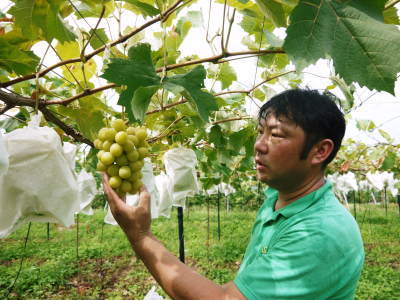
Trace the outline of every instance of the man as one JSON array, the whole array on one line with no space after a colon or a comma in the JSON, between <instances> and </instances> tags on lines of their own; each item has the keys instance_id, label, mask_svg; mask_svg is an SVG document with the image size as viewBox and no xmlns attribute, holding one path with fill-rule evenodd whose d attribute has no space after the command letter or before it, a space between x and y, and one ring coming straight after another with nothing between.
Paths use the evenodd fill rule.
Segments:
<instances>
[{"instance_id":1,"label":"man","mask_svg":"<svg viewBox=\"0 0 400 300\"><path fill-rule=\"evenodd\" d=\"M262 106L259 115L258 136L254 146L257 178L269 185L264 203L258 212L248 247L239 271L234 281L220 286L200 275L182 263L163 246L152 234L150 228L150 197L145 188L141 188L139 207L133 208L126 205L108 185L106 174L103 182L112 212L131 243L133 249L165 291L174 299L353 299L364 260L364 252L359 229L353 217L336 199L331 189L332 185L324 180L324 169L334 157L339 149L345 130L345 122L342 114L329 96L313 91L296 89L287 91L276 96Z\"/></svg>"}]
</instances>

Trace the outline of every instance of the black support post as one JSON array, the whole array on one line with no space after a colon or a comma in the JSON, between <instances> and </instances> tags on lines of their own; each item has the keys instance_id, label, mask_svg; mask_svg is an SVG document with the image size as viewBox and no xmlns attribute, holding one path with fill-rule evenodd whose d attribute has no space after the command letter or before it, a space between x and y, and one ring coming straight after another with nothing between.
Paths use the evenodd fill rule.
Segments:
<instances>
[{"instance_id":1,"label":"black support post","mask_svg":"<svg viewBox=\"0 0 400 300\"><path fill-rule=\"evenodd\" d=\"M184 241L184 235L183 216L183 208L181 207L177 207L178 219L178 226L179 244L179 257L181 262L185 263L185 255L184 250L185 252Z\"/></svg>"}]
</instances>

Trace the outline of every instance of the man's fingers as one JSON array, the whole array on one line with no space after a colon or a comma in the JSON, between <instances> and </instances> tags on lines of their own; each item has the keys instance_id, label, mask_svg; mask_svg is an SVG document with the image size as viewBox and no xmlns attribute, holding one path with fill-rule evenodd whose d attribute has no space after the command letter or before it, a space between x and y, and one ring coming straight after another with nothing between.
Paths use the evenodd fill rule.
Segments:
<instances>
[{"instance_id":1,"label":"man's fingers","mask_svg":"<svg viewBox=\"0 0 400 300\"><path fill-rule=\"evenodd\" d=\"M109 184L109 178L107 174L105 173L103 173L103 178L102 180L103 184L103 188L106 194L109 205L112 211L113 211L117 208L122 204L120 203L124 201L120 199L117 193L113 190Z\"/></svg>"},{"instance_id":2,"label":"man's fingers","mask_svg":"<svg viewBox=\"0 0 400 300\"><path fill-rule=\"evenodd\" d=\"M140 189L139 197L139 201L138 206L140 206L144 208L150 212L150 199L151 197L145 185L143 184Z\"/></svg>"}]
</instances>

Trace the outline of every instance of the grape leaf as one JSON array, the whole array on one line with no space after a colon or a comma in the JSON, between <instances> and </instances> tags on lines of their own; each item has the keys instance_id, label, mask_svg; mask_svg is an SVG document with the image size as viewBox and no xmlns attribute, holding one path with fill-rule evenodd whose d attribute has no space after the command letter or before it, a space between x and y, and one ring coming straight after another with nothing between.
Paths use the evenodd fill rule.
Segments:
<instances>
[{"instance_id":1,"label":"grape leaf","mask_svg":"<svg viewBox=\"0 0 400 300\"><path fill-rule=\"evenodd\" d=\"M360 130L367 131L371 132L372 131L376 128L376 126L374 122L370 120L357 120L356 123L356 127Z\"/></svg>"},{"instance_id":2,"label":"grape leaf","mask_svg":"<svg viewBox=\"0 0 400 300\"><path fill-rule=\"evenodd\" d=\"M394 140L393 139L387 132L381 129L378 129L378 131L383 138L385 138L385 140L389 143L393 143Z\"/></svg>"},{"instance_id":3,"label":"grape leaf","mask_svg":"<svg viewBox=\"0 0 400 300\"><path fill-rule=\"evenodd\" d=\"M212 125L209 135L209 141L214 144L215 147L218 148L223 148L225 144L225 140L224 135L219 125L214 125L213 127Z\"/></svg>"},{"instance_id":4,"label":"grape leaf","mask_svg":"<svg viewBox=\"0 0 400 300\"><path fill-rule=\"evenodd\" d=\"M22 29L23 35L33 40L42 35L48 42L55 38L61 42L76 40L76 37L72 30L64 21L59 14L61 2L60 0L50 0L47 2L42 2L31 0L21 0L16 2L14 6L9 11L9 13L15 16L15 24Z\"/></svg>"},{"instance_id":5,"label":"grape leaf","mask_svg":"<svg viewBox=\"0 0 400 300\"><path fill-rule=\"evenodd\" d=\"M129 3L138 8L138 9L143 15L148 16L155 16L159 14L160 12L160 10L154 7L149 4L140 1L134 0L121 0L128 3Z\"/></svg>"},{"instance_id":6,"label":"grape leaf","mask_svg":"<svg viewBox=\"0 0 400 300\"><path fill-rule=\"evenodd\" d=\"M60 5L59 1L53 0L49 0L50 6L46 14L46 21L44 25L40 20L38 24L43 31L47 41L51 41L54 38L61 42L66 42L73 41L77 38L72 29L62 18L59 13L60 9Z\"/></svg>"},{"instance_id":7,"label":"grape leaf","mask_svg":"<svg viewBox=\"0 0 400 300\"><path fill-rule=\"evenodd\" d=\"M132 113L135 119L141 122L143 122L144 117L150 103L151 99L151 98L154 94L160 87L161 86L157 85L155 86L139 87L134 93L134 95L131 103L131 107Z\"/></svg>"},{"instance_id":8,"label":"grape leaf","mask_svg":"<svg viewBox=\"0 0 400 300\"><path fill-rule=\"evenodd\" d=\"M256 2L260 8L266 18L271 20L275 27L286 27L287 25L286 17L282 4L278 3L273 0L256 0Z\"/></svg>"},{"instance_id":9,"label":"grape leaf","mask_svg":"<svg viewBox=\"0 0 400 300\"><path fill-rule=\"evenodd\" d=\"M396 162L396 157L397 159L396 153L395 153L391 151L388 153L387 153L385 158L381 166L381 169L387 171L391 171Z\"/></svg>"},{"instance_id":10,"label":"grape leaf","mask_svg":"<svg viewBox=\"0 0 400 300\"><path fill-rule=\"evenodd\" d=\"M193 104L194 104L200 116L204 121L208 121L210 112L218 109L214 96L209 93L202 90L204 87L204 80L206 77L206 72L203 65L197 66L187 73L165 78L163 82L163 86L168 90L176 94L179 93L185 97Z\"/></svg>"},{"instance_id":11,"label":"grape leaf","mask_svg":"<svg viewBox=\"0 0 400 300\"><path fill-rule=\"evenodd\" d=\"M253 131L250 127L246 127L248 128L244 128L239 131L232 133L229 137L229 143L228 147L237 153L239 153L244 144L248 138L248 137L252 135Z\"/></svg>"},{"instance_id":12,"label":"grape leaf","mask_svg":"<svg viewBox=\"0 0 400 300\"><path fill-rule=\"evenodd\" d=\"M392 8L386 9L383 12L384 18L384 22L387 24L391 24L400 25L400 21L399 17L397 13L397 9L394 7L390 7Z\"/></svg>"},{"instance_id":13,"label":"grape leaf","mask_svg":"<svg viewBox=\"0 0 400 300\"><path fill-rule=\"evenodd\" d=\"M237 80L237 77L234 69L228 64L224 63L225 64L222 64L217 77L217 80L221 81L222 87L222 89L225 89L229 87L232 83L233 82Z\"/></svg>"},{"instance_id":14,"label":"grape leaf","mask_svg":"<svg viewBox=\"0 0 400 300\"><path fill-rule=\"evenodd\" d=\"M393 94L396 75L400 67L400 31L393 25L383 23L382 11L384 0L377 1L373 0L364 1L360 0L341 1L327 0L302 0L294 10L291 16L291 23L287 30L287 37L284 44L284 48L299 70L308 65L314 63L320 58L332 57L336 72L348 83L356 82L371 89L384 90Z\"/></svg>"},{"instance_id":15,"label":"grape leaf","mask_svg":"<svg viewBox=\"0 0 400 300\"><path fill-rule=\"evenodd\" d=\"M92 17L98 18L101 14L104 4L105 8L104 17L110 16L113 12L115 9L115 5L114 1L106 0L107 1L89 0L85 0L80 2L78 6L76 12L74 8L76 17L79 19L83 17L83 18Z\"/></svg>"},{"instance_id":16,"label":"grape leaf","mask_svg":"<svg viewBox=\"0 0 400 300\"><path fill-rule=\"evenodd\" d=\"M135 120L135 116L133 112L132 103L136 103L138 100L133 101L137 89L141 87L159 86L161 79L157 74L152 61L151 54L151 49L149 44L139 44L130 48L128 52L128 59L112 58L107 66L105 72L100 76L111 82L128 87L121 93L118 104L124 106L128 115L129 120L132 122ZM148 94L152 89L145 91L140 91L138 95L142 93ZM138 111L137 116L143 114Z\"/></svg>"},{"instance_id":17,"label":"grape leaf","mask_svg":"<svg viewBox=\"0 0 400 300\"><path fill-rule=\"evenodd\" d=\"M34 72L40 60L33 52L29 51L23 51L19 49L19 47L12 45L6 41L3 37L0 37L0 68L4 68L9 72L14 72L19 75L25 75Z\"/></svg>"},{"instance_id":18,"label":"grape leaf","mask_svg":"<svg viewBox=\"0 0 400 300\"><path fill-rule=\"evenodd\" d=\"M76 123L77 128L81 131L83 135L91 140L95 139L97 135L99 130L105 125L103 120L104 118L104 111L108 111L108 108L100 99L93 96L88 96L90 97L85 97L78 100L78 106L72 106L70 105L66 107L61 105L53 108L62 115L66 116L70 119L69 122L72 120Z\"/></svg>"},{"instance_id":19,"label":"grape leaf","mask_svg":"<svg viewBox=\"0 0 400 300\"><path fill-rule=\"evenodd\" d=\"M35 0L21 0L16 2L14 6L7 12L11 14L15 17L15 25L21 28L24 35L33 39L38 36L38 31L34 23L33 17L35 5Z\"/></svg>"},{"instance_id":20,"label":"grape leaf","mask_svg":"<svg viewBox=\"0 0 400 300\"><path fill-rule=\"evenodd\" d=\"M94 30L92 28L89 32L90 36L91 34L92 36L90 40L90 44L93 49L96 49L101 47L108 43L109 40L105 32L104 28L99 28Z\"/></svg>"}]
</instances>

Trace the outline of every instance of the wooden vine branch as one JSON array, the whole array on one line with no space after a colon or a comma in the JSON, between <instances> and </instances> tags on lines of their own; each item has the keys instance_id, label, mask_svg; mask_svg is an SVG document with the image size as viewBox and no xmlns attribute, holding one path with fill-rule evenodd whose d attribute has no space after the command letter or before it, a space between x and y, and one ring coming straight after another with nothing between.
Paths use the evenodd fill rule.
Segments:
<instances>
[{"instance_id":1,"label":"wooden vine branch","mask_svg":"<svg viewBox=\"0 0 400 300\"><path fill-rule=\"evenodd\" d=\"M265 54L272 54L285 53L284 49L278 48L280 49L268 49L257 51L259 50L252 51L230 52L221 53L221 54L214 56L206 58L188 61L186 62L176 64L172 64L165 67L165 70L170 70L186 66L205 63L209 62L214 63L218 63L220 59L232 56L238 56L256 54L262 55ZM164 68L159 68L158 67L157 72L161 72Z\"/></svg>"},{"instance_id":2,"label":"wooden vine branch","mask_svg":"<svg viewBox=\"0 0 400 300\"><path fill-rule=\"evenodd\" d=\"M210 57L197 60L190 61L178 64L168 65L165 69L170 70L178 68L185 66L203 63L208 62L214 62L219 60L220 58L228 56L235 56L246 55L250 52L254 54L255 53L267 54L282 53L285 51L281 50L261 50L259 51L253 51L233 52ZM57 104L62 105L66 105L73 101L99 92L105 90L116 87L117 85L113 83L100 87L91 89L87 89L84 91L72 97L66 99L60 100L39 100L44 105L53 105ZM156 69L156 72L160 73L160 72L164 71L163 67ZM270 80L288 73L285 73L269 79ZM0 100L2 100L1 93L0 95ZM181 104L180 102L176 105ZM289 73L295 71L290 71ZM158 112L158 110L154 112Z\"/></svg>"},{"instance_id":3,"label":"wooden vine branch","mask_svg":"<svg viewBox=\"0 0 400 300\"><path fill-rule=\"evenodd\" d=\"M14 106L6 104L7 105L2 106L0 110L0 115L5 113L6 112L10 109L14 107Z\"/></svg>"},{"instance_id":4,"label":"wooden vine branch","mask_svg":"<svg viewBox=\"0 0 400 300\"><path fill-rule=\"evenodd\" d=\"M234 121L250 119L254 119L252 117L248 116L240 116L242 117L237 117L225 119L213 122L212 125L216 125L222 123L224 123Z\"/></svg>"},{"instance_id":5,"label":"wooden vine branch","mask_svg":"<svg viewBox=\"0 0 400 300\"><path fill-rule=\"evenodd\" d=\"M63 122L58 118L49 110L45 107L43 107L39 109L43 114L46 120L56 125L60 128L68 135L72 137L75 141L79 142L84 143L94 148L94 144L88 139L83 136L80 132L69 126Z\"/></svg>"},{"instance_id":6,"label":"wooden vine branch","mask_svg":"<svg viewBox=\"0 0 400 300\"><path fill-rule=\"evenodd\" d=\"M13 22L16 20L13 18L9 18L3 17L5 18L0 18L0 22Z\"/></svg>"},{"instance_id":7,"label":"wooden vine branch","mask_svg":"<svg viewBox=\"0 0 400 300\"><path fill-rule=\"evenodd\" d=\"M54 69L64 65L83 61L87 61L94 56L104 51L108 47L112 47L124 42L133 36L142 31L148 27L160 21L166 20L175 10L179 8L179 4L183 2L183 0L177 0L170 8L165 11L163 15L163 19L161 19L161 16L158 16L136 29L114 41L95 50L90 53L78 58L70 59L59 62L55 64L44 69L38 73L38 77L41 78L49 72ZM0 88L7 87L20 82L36 78L36 72L35 74L31 74L20 77L0 84Z\"/></svg>"}]
</instances>

